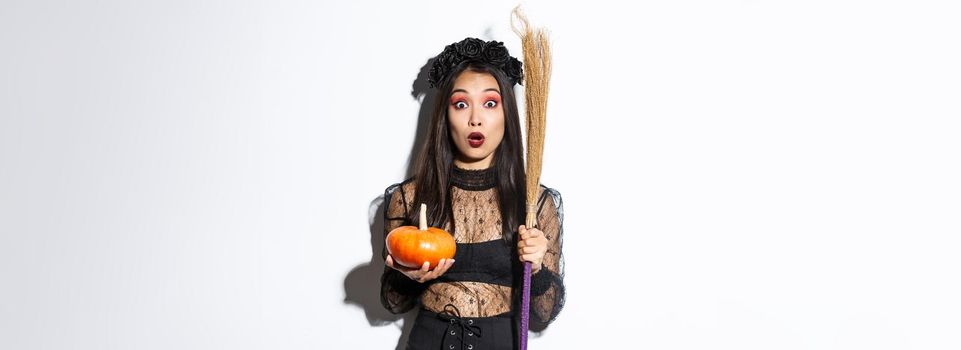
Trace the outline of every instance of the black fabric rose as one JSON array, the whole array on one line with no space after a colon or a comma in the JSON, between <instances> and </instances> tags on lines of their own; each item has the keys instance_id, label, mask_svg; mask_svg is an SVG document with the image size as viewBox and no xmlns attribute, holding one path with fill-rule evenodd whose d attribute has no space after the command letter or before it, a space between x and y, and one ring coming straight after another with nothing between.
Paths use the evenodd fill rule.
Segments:
<instances>
[{"instance_id":1,"label":"black fabric rose","mask_svg":"<svg viewBox=\"0 0 961 350\"><path fill-rule=\"evenodd\" d=\"M456 45L458 53L470 59L477 58L481 53L485 45L485 41L475 38L466 38L460 42Z\"/></svg>"},{"instance_id":2,"label":"black fabric rose","mask_svg":"<svg viewBox=\"0 0 961 350\"><path fill-rule=\"evenodd\" d=\"M507 76L514 79L515 83L523 85L523 68L522 63L518 60L514 58L510 58L506 64L504 70Z\"/></svg>"},{"instance_id":3,"label":"black fabric rose","mask_svg":"<svg viewBox=\"0 0 961 350\"><path fill-rule=\"evenodd\" d=\"M495 65L500 65L508 60L509 56L510 57L506 48L502 42L490 41L485 45L484 50L484 58L489 62Z\"/></svg>"},{"instance_id":4,"label":"black fabric rose","mask_svg":"<svg viewBox=\"0 0 961 350\"><path fill-rule=\"evenodd\" d=\"M449 69L452 69L465 59L456 50L452 48L452 50L446 53L441 60L441 64Z\"/></svg>"},{"instance_id":5,"label":"black fabric rose","mask_svg":"<svg viewBox=\"0 0 961 350\"><path fill-rule=\"evenodd\" d=\"M442 79L443 80L445 74L447 70L443 65L439 63L436 57L432 66L428 73L428 80L430 87L434 87L438 85Z\"/></svg>"}]
</instances>

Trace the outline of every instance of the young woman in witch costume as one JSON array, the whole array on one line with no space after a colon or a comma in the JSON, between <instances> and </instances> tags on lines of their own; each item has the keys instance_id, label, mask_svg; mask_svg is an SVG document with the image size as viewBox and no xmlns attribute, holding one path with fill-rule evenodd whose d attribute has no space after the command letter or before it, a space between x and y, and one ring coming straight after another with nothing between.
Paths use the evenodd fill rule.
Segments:
<instances>
[{"instance_id":1,"label":"young woman in witch costume","mask_svg":"<svg viewBox=\"0 0 961 350\"><path fill-rule=\"evenodd\" d=\"M433 61L428 80L436 96L426 141L419 153L413 177L387 188L385 192L385 235L398 226L417 226L421 202L426 204L428 225L450 231L456 243L456 255L431 270L407 268L398 264L384 251L386 267L382 279L381 299L385 307L393 313L402 313L420 307L408 341L408 349L514 349L519 337L515 314L520 310L520 289L524 261L532 264L530 323L532 331L543 330L558 314L564 304L563 264L561 251L563 210L560 192L541 185L537 205L537 228L525 228L525 172L520 121L513 87L523 80L522 63L510 55L501 42L468 38L448 46Z\"/></svg>"}]
</instances>

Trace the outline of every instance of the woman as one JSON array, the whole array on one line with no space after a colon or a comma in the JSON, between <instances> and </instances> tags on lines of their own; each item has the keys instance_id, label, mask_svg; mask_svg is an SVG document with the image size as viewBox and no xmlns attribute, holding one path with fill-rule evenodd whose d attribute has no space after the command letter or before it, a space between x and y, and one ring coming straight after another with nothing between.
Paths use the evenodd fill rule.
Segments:
<instances>
[{"instance_id":1,"label":"woman","mask_svg":"<svg viewBox=\"0 0 961 350\"><path fill-rule=\"evenodd\" d=\"M408 349L513 349L518 339L515 312L519 307L523 261L532 262L530 317L531 330L542 330L555 318L563 306L565 295L561 249L562 235L562 205L560 193L541 185L539 197L537 228L524 228L525 206L525 178L520 124L513 86L523 79L521 64L500 42L468 38L448 46L434 60L428 78L437 95L426 140L417 160L414 177L385 190L385 234L398 226L417 225L420 203L427 204L428 225L445 229L452 234L457 244L456 256L429 271L427 263L418 270L396 265L391 256L384 253L386 267L382 279L382 302L390 312L403 313L419 304L421 308L409 338Z\"/></svg>"}]
</instances>

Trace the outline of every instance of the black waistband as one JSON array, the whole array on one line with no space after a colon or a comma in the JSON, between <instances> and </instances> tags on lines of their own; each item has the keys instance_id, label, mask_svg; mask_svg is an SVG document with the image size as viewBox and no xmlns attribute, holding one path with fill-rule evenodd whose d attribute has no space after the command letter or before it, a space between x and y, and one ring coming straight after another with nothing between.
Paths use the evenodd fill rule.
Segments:
<instances>
[{"instance_id":1,"label":"black waistband","mask_svg":"<svg viewBox=\"0 0 961 350\"><path fill-rule=\"evenodd\" d=\"M501 238L488 241L471 243L457 243L457 249L454 258L456 262L445 274L436 279L437 282L477 282L493 284L503 286L511 286L513 281L512 249Z\"/></svg>"}]
</instances>

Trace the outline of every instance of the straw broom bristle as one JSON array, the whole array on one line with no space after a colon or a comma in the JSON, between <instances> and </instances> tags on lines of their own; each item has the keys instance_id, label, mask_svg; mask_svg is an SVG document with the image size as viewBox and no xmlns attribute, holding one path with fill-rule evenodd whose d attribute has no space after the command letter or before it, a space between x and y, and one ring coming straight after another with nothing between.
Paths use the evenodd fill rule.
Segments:
<instances>
[{"instance_id":1,"label":"straw broom bristle","mask_svg":"<svg viewBox=\"0 0 961 350\"><path fill-rule=\"evenodd\" d=\"M536 227L536 206L539 189L546 124L546 112L551 72L551 54L548 35L543 28L532 29L526 17L517 5L513 11L513 15L520 24L520 29L512 23L513 29L521 38L524 59L527 142L526 177L526 200L527 206L526 227Z\"/></svg>"}]
</instances>

